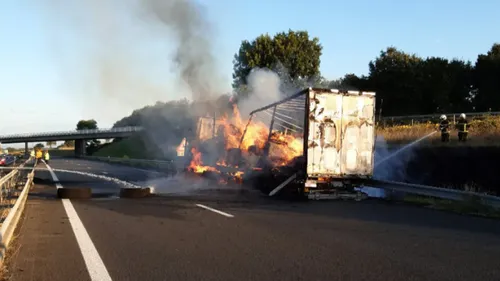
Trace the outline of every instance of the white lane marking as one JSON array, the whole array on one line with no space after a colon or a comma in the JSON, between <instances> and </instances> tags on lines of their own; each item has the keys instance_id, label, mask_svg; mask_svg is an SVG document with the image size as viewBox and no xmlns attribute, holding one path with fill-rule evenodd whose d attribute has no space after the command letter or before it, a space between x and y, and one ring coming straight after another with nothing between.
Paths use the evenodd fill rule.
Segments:
<instances>
[{"instance_id":1,"label":"white lane marking","mask_svg":"<svg viewBox=\"0 0 500 281\"><path fill-rule=\"evenodd\" d=\"M196 206L197 206L204 209L217 213L224 216L232 218L233 216L234 218L234 216L228 213L223 212L212 208L201 204L196 204Z\"/></svg>"},{"instance_id":2,"label":"white lane marking","mask_svg":"<svg viewBox=\"0 0 500 281\"><path fill-rule=\"evenodd\" d=\"M81 252L83 256L88 272L92 281L112 281L111 277L104 264L97 250L84 226L79 217L74 207L69 199L62 199L63 205L71 225ZM54 181L59 181L59 180L50 166L46 165ZM62 188L61 183L56 183L57 188Z\"/></svg>"},{"instance_id":3,"label":"white lane marking","mask_svg":"<svg viewBox=\"0 0 500 281\"><path fill-rule=\"evenodd\" d=\"M57 182L54 184L56 184L56 188L59 189L64 187L59 183L59 179L58 178L52 169L49 165L45 163L45 160L44 163L46 165L49 172L50 173L53 180L53 181Z\"/></svg>"}]
</instances>

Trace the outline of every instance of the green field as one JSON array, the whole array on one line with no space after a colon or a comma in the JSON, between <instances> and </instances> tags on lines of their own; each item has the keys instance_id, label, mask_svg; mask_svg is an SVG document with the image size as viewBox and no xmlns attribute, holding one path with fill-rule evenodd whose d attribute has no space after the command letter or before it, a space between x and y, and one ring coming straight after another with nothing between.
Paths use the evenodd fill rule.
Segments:
<instances>
[{"instance_id":1,"label":"green field","mask_svg":"<svg viewBox=\"0 0 500 281\"><path fill-rule=\"evenodd\" d=\"M161 151L153 145L148 145L144 142L140 136L132 136L132 137L124 139L120 141L103 145L100 149L93 154L93 156L108 157L130 158L143 159L162 159L165 157Z\"/></svg>"}]
</instances>

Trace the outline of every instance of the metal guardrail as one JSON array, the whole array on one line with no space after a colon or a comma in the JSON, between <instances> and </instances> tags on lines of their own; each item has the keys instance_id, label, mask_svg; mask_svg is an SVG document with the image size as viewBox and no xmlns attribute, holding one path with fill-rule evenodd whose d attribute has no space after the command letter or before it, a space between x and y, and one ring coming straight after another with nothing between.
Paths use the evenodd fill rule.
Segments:
<instances>
[{"instance_id":1,"label":"metal guardrail","mask_svg":"<svg viewBox=\"0 0 500 281\"><path fill-rule=\"evenodd\" d=\"M500 208L500 197L472 192L430 186L389 181L377 180L372 180L367 182L366 186L371 186L381 188L390 191L394 191L425 196L456 201L464 201L474 199L479 201L483 204L496 208Z\"/></svg>"},{"instance_id":2,"label":"metal guardrail","mask_svg":"<svg viewBox=\"0 0 500 281\"><path fill-rule=\"evenodd\" d=\"M60 131L50 132L32 133L18 134L4 135L0 136L0 140L2 139L25 138L31 138L51 136L72 135L85 135L98 134L115 133L134 132L138 132L143 130L143 128L138 126L133 127L132 126L128 127L123 127L103 129L87 130L82 130Z\"/></svg>"},{"instance_id":3,"label":"metal guardrail","mask_svg":"<svg viewBox=\"0 0 500 281\"><path fill-rule=\"evenodd\" d=\"M380 119L385 120L399 120L406 119L404 120L413 119L417 120L420 119L437 119L443 114L447 115L449 117L451 116L456 117L460 115L462 113L441 113L437 114L416 115L394 116L385 116ZM468 112L470 113L465 113L467 117L472 117L485 116L489 115L494 116L500 115L500 112Z\"/></svg>"},{"instance_id":4,"label":"metal guardrail","mask_svg":"<svg viewBox=\"0 0 500 281\"><path fill-rule=\"evenodd\" d=\"M4 202L3 201L6 195L8 196L13 187L16 185L18 179L17 177L20 172L24 166L32 160L30 157L28 160L16 167L12 167L14 169L7 174L0 178L0 204Z\"/></svg>"},{"instance_id":5,"label":"metal guardrail","mask_svg":"<svg viewBox=\"0 0 500 281\"><path fill-rule=\"evenodd\" d=\"M0 254L0 265L2 264L5 258L7 251L9 245L12 239L13 235L18 223L24 209L25 204L28 197L29 190L33 184L34 175L36 164L31 169L31 171L27 174L25 183L20 194L17 199L14 205L10 210L6 218L3 222L0 229L0 237L1 241ZM6 176L0 179L0 186L3 192L6 184L10 182L13 178L17 178L20 172L21 171L26 169L25 165L35 160L30 158L24 163L11 172Z\"/></svg>"}]
</instances>

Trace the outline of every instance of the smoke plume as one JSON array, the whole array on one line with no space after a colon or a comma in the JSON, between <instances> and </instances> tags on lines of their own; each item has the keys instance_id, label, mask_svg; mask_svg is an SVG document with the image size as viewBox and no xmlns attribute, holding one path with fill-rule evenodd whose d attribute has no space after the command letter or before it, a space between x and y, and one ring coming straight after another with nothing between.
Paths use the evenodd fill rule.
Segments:
<instances>
[{"instance_id":1,"label":"smoke plume","mask_svg":"<svg viewBox=\"0 0 500 281\"><path fill-rule=\"evenodd\" d=\"M64 88L72 98L78 98L80 103L86 103L85 108L105 104L99 114L108 114L100 117L119 118L127 111L131 111L142 105L186 97L194 100L209 99L222 92L222 83L213 53L214 32L202 6L193 0L112 0L100 1L94 0L76 1L46 0L50 24L49 32L53 34L52 48L62 71L61 80L65 83ZM113 110L119 111L114 114L110 115Z\"/></svg>"},{"instance_id":2,"label":"smoke plume","mask_svg":"<svg viewBox=\"0 0 500 281\"><path fill-rule=\"evenodd\" d=\"M222 92L217 91L221 82L218 76L213 77L217 72L214 58L212 52L214 36L213 37L211 26L204 13L203 7L191 0L141 0L142 5L145 9L146 13L151 15L160 23L172 30L177 40L177 44L173 56L174 67L178 68L179 73L184 82L189 86L192 95L195 100L207 100L213 98Z\"/></svg>"}]
</instances>

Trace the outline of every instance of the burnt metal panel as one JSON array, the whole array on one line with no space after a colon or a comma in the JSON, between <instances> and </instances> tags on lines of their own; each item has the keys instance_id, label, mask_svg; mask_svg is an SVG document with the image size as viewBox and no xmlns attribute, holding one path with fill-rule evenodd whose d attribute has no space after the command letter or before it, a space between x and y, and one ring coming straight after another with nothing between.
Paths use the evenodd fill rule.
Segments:
<instances>
[{"instance_id":1,"label":"burnt metal panel","mask_svg":"<svg viewBox=\"0 0 500 281\"><path fill-rule=\"evenodd\" d=\"M200 117L198 121L197 132L198 140L204 141L207 140L211 139L217 136L218 134L218 127L224 124L222 122L221 120L215 120L214 117Z\"/></svg>"},{"instance_id":2,"label":"burnt metal panel","mask_svg":"<svg viewBox=\"0 0 500 281\"><path fill-rule=\"evenodd\" d=\"M341 148L342 144L341 140L342 104L343 95L328 91L320 91L310 90L309 95L309 109L308 120L309 126L307 142L308 142L307 155L307 175L341 175Z\"/></svg>"},{"instance_id":3,"label":"burnt metal panel","mask_svg":"<svg viewBox=\"0 0 500 281\"><path fill-rule=\"evenodd\" d=\"M373 160L375 136L375 125L374 96L366 95L343 95L342 125L342 136L341 171L344 176L371 176L373 172Z\"/></svg>"},{"instance_id":4,"label":"burnt metal panel","mask_svg":"<svg viewBox=\"0 0 500 281\"><path fill-rule=\"evenodd\" d=\"M375 94L352 91L342 93L337 90L317 89L309 89L309 109L308 126L307 169L307 174L311 177L328 177L345 178L370 177L373 172L373 160L375 136Z\"/></svg>"}]
</instances>

